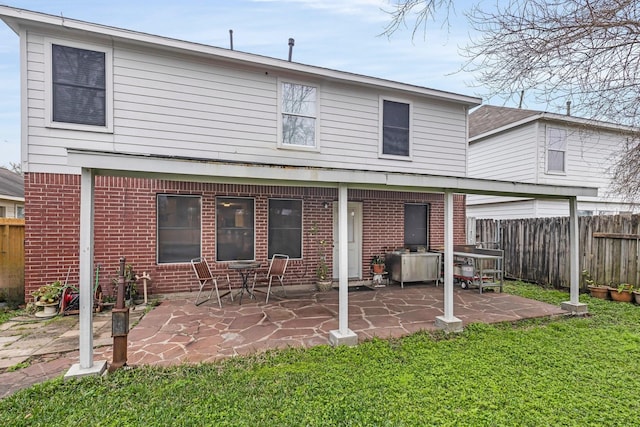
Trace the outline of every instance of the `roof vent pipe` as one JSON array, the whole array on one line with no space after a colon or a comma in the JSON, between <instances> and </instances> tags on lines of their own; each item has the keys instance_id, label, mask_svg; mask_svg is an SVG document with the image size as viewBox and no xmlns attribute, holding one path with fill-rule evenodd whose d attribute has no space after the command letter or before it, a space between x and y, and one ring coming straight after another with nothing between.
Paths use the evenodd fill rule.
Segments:
<instances>
[{"instance_id":1,"label":"roof vent pipe","mask_svg":"<svg viewBox=\"0 0 640 427\"><path fill-rule=\"evenodd\" d=\"M295 41L293 38L289 38L288 42L289 50L288 61L291 62L292 60L292 52Z\"/></svg>"},{"instance_id":2,"label":"roof vent pipe","mask_svg":"<svg viewBox=\"0 0 640 427\"><path fill-rule=\"evenodd\" d=\"M233 30L231 29L229 30L230 44L230 50L234 50L233 43Z\"/></svg>"},{"instance_id":3,"label":"roof vent pipe","mask_svg":"<svg viewBox=\"0 0 640 427\"><path fill-rule=\"evenodd\" d=\"M566 104L566 114L567 116L571 116L571 101L567 101Z\"/></svg>"}]
</instances>

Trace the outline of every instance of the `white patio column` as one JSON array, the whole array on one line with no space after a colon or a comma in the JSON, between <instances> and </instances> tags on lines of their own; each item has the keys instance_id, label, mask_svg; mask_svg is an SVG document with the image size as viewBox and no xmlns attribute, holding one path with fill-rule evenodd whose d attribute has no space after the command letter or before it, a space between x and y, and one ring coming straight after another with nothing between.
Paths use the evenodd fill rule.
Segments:
<instances>
[{"instance_id":1,"label":"white patio column","mask_svg":"<svg viewBox=\"0 0 640 427\"><path fill-rule=\"evenodd\" d=\"M454 247L453 214L454 210L453 195L452 191L444 193L444 255L443 259L444 265L444 315L436 317L435 326L448 332L458 332L462 330L462 321L454 316L453 291L453 257Z\"/></svg>"},{"instance_id":2,"label":"white patio column","mask_svg":"<svg viewBox=\"0 0 640 427\"><path fill-rule=\"evenodd\" d=\"M571 197L569 200L570 213L569 220L569 234L570 256L570 301L561 303L561 308L575 314L585 314L589 311L587 305L579 302L579 241L579 230L577 210L577 197Z\"/></svg>"},{"instance_id":3,"label":"white patio column","mask_svg":"<svg viewBox=\"0 0 640 427\"><path fill-rule=\"evenodd\" d=\"M348 221L348 189L346 185L340 184L338 190L338 239L339 245L338 249L339 289L339 329L330 331L329 340L332 345L357 345L358 341L357 335L348 328Z\"/></svg>"},{"instance_id":4,"label":"white patio column","mask_svg":"<svg viewBox=\"0 0 640 427\"><path fill-rule=\"evenodd\" d=\"M99 375L105 372L107 361L93 362L93 300L94 296L92 275L93 271L94 236L93 230L94 216L94 190L95 176L92 169L82 168L81 175L80 204L79 266L79 301L80 305L79 312L79 354L80 363L73 365L65 375L65 378L89 375Z\"/></svg>"}]
</instances>

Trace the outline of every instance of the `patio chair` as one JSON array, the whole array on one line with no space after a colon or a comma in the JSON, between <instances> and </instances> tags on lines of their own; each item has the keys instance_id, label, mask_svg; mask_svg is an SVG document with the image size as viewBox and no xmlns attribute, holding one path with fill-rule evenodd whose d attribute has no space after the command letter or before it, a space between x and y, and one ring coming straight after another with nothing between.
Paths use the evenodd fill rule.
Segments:
<instances>
[{"instance_id":1,"label":"patio chair","mask_svg":"<svg viewBox=\"0 0 640 427\"><path fill-rule=\"evenodd\" d=\"M231 289L231 284L228 273L226 276L227 283L229 291L220 296L218 288L217 279L212 274L208 264L204 257L196 258L191 260L191 264L196 275L199 285L199 291L195 301L196 306L210 300L214 290L215 290L218 302L220 308L222 309L221 298L229 294L231 295L231 299L233 302L233 295ZM198 301L203 290L209 283L212 287L208 298L199 302Z\"/></svg>"},{"instance_id":2,"label":"patio chair","mask_svg":"<svg viewBox=\"0 0 640 427\"><path fill-rule=\"evenodd\" d=\"M265 272L256 272L254 275L254 282L252 288L252 293L257 283L268 283L268 286L266 294L266 299L265 303L268 303L272 283L274 278L278 280L282 287L284 296L286 296L286 291L283 282L289 259L289 255L274 254L270 263L268 270Z\"/></svg>"}]
</instances>

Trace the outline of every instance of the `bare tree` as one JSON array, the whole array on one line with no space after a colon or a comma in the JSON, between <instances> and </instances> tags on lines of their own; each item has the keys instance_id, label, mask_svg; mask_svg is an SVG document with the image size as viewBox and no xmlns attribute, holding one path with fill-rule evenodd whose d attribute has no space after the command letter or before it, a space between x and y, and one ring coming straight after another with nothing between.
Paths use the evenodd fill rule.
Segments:
<instances>
[{"instance_id":1,"label":"bare tree","mask_svg":"<svg viewBox=\"0 0 640 427\"><path fill-rule=\"evenodd\" d=\"M477 76L476 86L484 88L482 95L508 99L518 97L523 90L539 102L558 108L571 101L572 110L582 117L639 127L640 123L640 3L636 0L507 0L490 5L480 1L464 13L476 35L461 52L468 60L460 68L472 72ZM413 29L424 28L444 7L447 17L454 6L452 0L401 0L395 2L385 34L390 35L410 19L415 19ZM620 161L613 170L615 190L628 200L639 199L640 192L640 148L637 138L631 138L620 157Z\"/></svg>"}]
</instances>

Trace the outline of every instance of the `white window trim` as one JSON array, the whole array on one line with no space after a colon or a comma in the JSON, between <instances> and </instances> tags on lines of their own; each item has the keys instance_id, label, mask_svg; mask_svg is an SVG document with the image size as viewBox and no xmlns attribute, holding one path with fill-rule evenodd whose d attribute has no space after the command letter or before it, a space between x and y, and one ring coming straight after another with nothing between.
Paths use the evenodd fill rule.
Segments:
<instances>
[{"instance_id":1,"label":"white window trim","mask_svg":"<svg viewBox=\"0 0 640 427\"><path fill-rule=\"evenodd\" d=\"M306 151L319 152L320 150L319 126L320 118L320 86L317 84L290 79L277 78L277 148L282 149L300 151ZM315 132L315 143L314 147L308 146L285 144L282 142L283 138L283 122L282 118L283 114L282 101L282 87L284 83L314 87L316 90L316 99Z\"/></svg>"},{"instance_id":2,"label":"white window trim","mask_svg":"<svg viewBox=\"0 0 640 427\"><path fill-rule=\"evenodd\" d=\"M413 103L406 99L397 98L385 96L379 96L379 132L378 155L379 158L409 161L413 161ZM384 101L388 101L406 104L410 105L409 106L409 155L407 156L392 155L388 154L383 154L384 120Z\"/></svg>"},{"instance_id":3,"label":"white window trim","mask_svg":"<svg viewBox=\"0 0 640 427\"><path fill-rule=\"evenodd\" d=\"M548 126L547 125L545 135L545 173L549 175L567 176L568 152L568 133L566 129L562 127ZM550 140L549 135L552 130L558 130L564 132L565 138L565 146L564 150L550 150L549 145ZM549 152L551 151L564 152L564 158L563 171L554 170L550 170L549 159Z\"/></svg>"},{"instance_id":4,"label":"white window trim","mask_svg":"<svg viewBox=\"0 0 640 427\"><path fill-rule=\"evenodd\" d=\"M44 48L45 68L45 88L44 92L45 100L45 127L51 128L108 133L113 133L113 73L112 48L88 43L82 43L73 41L50 38L45 38ZM103 52L105 56L105 126L99 126L82 124L59 122L53 122L52 69L52 44L81 49Z\"/></svg>"}]
</instances>

